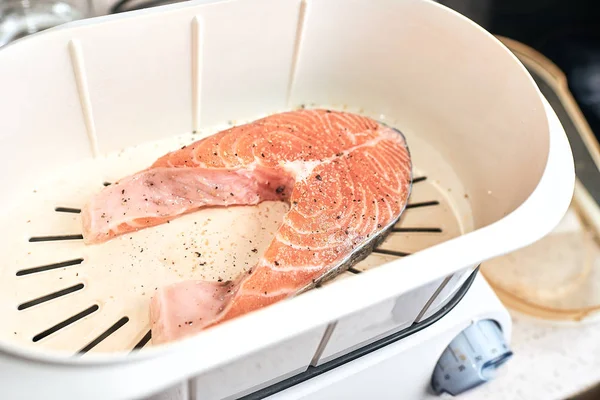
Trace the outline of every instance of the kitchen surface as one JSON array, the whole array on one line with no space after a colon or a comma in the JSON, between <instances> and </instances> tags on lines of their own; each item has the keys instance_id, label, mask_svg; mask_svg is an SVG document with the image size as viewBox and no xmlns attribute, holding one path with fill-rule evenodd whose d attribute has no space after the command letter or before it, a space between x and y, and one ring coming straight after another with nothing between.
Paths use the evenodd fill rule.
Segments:
<instances>
[{"instance_id":1,"label":"kitchen surface","mask_svg":"<svg viewBox=\"0 0 600 400\"><path fill-rule=\"evenodd\" d=\"M596 316L584 321L568 320L546 320L514 310L509 309L513 324L511 347L514 353L513 358L503 367L498 370L498 375L495 379L455 398L470 400L479 399L578 399L596 386L600 380L600 322ZM550 248L558 243L554 239L566 235L579 235L586 231L574 209L570 209L564 219L554 232L531 248L493 261L493 268L511 269L517 262L522 269L526 269L528 264L546 258L546 252L550 252L555 256L570 258L579 258L580 247L575 253L568 245L558 250ZM584 282L570 294L575 297L588 283L598 285L598 273L600 266L600 247L594 243L593 262L596 272L595 281ZM597 398L598 393L590 391L585 398ZM426 398L432 400L440 397L431 395ZM562 268L564 259L555 265ZM598 290L593 290L592 294L597 294Z\"/></svg>"},{"instance_id":2,"label":"kitchen surface","mask_svg":"<svg viewBox=\"0 0 600 400\"><path fill-rule=\"evenodd\" d=\"M461 399L572 399L594 388L600 380L600 361L597 355L600 353L600 345L597 339L600 334L600 327L597 323L581 324L583 325L546 323L511 311L513 322L512 347L514 355L510 363L500 370L497 379L457 397ZM589 398L595 398L591 392Z\"/></svg>"},{"instance_id":3,"label":"kitchen surface","mask_svg":"<svg viewBox=\"0 0 600 400\"><path fill-rule=\"evenodd\" d=\"M95 158L101 153L112 154L104 160L107 173L89 169L97 182L80 184L73 179L71 203L55 204L55 193L39 203L46 207L56 207L57 214L42 223L27 221L22 237L33 227L44 229L54 223L62 234L71 234L78 228L80 207L73 199L82 200L85 185L107 187L119 180L121 171L130 168L131 163L142 168L143 161L132 161L134 152L122 149L137 143L139 138L122 129L123 125L143 131L153 140L164 139L158 128L177 125L184 134L170 140L183 150L197 138L203 118L212 119L229 127L238 123L228 117L223 121L223 109L232 104L241 110L255 95L243 84L249 80L273 80L269 87L283 93L270 102L276 105L282 99L298 98L298 109L310 108L311 104L303 100L317 92L316 98L328 98L329 94L320 95L323 85L313 84L326 76L333 92L356 80L359 75L373 67L372 63L359 64L369 57L353 58L351 51L335 53L336 46L351 37L357 48L369 53L369 40L384 41L389 48L398 47L398 55L404 51L415 52L414 65L393 58L396 67L376 72L392 80L398 75L395 71L402 67L417 75L424 68L438 85L433 85L426 78L419 82L424 92L409 79L399 82L395 94L408 87L417 106L429 105L431 98L443 98L448 106L439 106L440 120L464 112L466 117L456 118L462 122L448 128L448 132L464 132L473 135L469 143L486 148L489 153L502 158L495 150L505 145L500 141L494 146L484 143L486 135L496 138L505 133L502 125L511 126L515 137L508 137L506 146L513 156L503 159L506 169L515 173L511 176L496 172L482 155L466 155L497 175L493 183L499 190L483 190L478 175L453 156L459 151L437 153L435 146L409 132L409 142L418 144L412 153L416 160L412 192L405 216L393 228L393 239L375 247L371 255L338 277L336 281L317 285L314 291L337 293L336 301L346 300L333 321L325 311L312 311L314 319L306 319L310 329L294 336L294 329L299 330L304 327L288 315L304 315L305 308L298 306L269 320L269 314L259 314L257 321L273 326L273 320L284 321L284 327L268 330L274 339L265 340L266 333L257 329L255 324L242 320L241 330L253 341L259 344L259 350L252 352L251 345L237 340L219 354L216 348L220 338L209 333L203 347L188 343L165 358L169 373L158 374L153 353L152 333L146 314L146 308L140 307L126 316L111 294L110 300L100 300L102 317L108 325L112 324L110 312L118 310L120 319L107 329L93 325L87 317L98 309L74 316L56 324L49 314L27 320L23 325L40 326L42 319L50 327L32 340L30 334L11 329L7 338L17 338L30 347L14 354L0 345L0 398L4 399L1 385L13 383L23 376L45 383L57 379L48 386L54 391L63 382L80 381L99 389L88 393L99 398L158 400L227 399L292 399L365 398L372 388L375 398L448 399L583 400L600 399L600 143L600 30L597 23L598 14L590 1L531 0L527 1L476 0L441 0L437 2L457 11L486 29L516 57L525 69L516 68L510 53L503 54L499 47L492 51L489 37L481 35L470 25L416 0L399 0L397 4L389 3L389 7L412 16L424 26L429 22L429 15L439 22L440 32L431 29L420 31L417 24L406 22L407 32L396 26L383 36L365 29L364 40L353 32L352 24L345 26L342 22L336 34L322 27L336 15L336 0L324 0L318 7L313 0L302 1L300 8L292 6L293 0L282 1L275 6L266 0L257 0L255 8L251 0L233 0L226 11L221 11L220 5L201 7L205 2L197 2L198 10L186 11L186 3L175 0L74 0L70 1L0 0L0 62L19 70L19 58L36 59L30 54L16 55L21 48L18 40L39 32L35 37L43 38L46 29L66 23L109 14L127 15L130 10L153 9L163 5L181 3L164 14L170 30L161 34L161 23L156 14L142 14L131 22L116 18L109 34L117 49L113 56L108 40L103 44L102 24L90 25L88 33L84 20L73 24L73 39L68 31L55 33L55 42L48 41L48 60L59 60L49 68L59 71L57 81L69 90L54 100L60 109L61 122L34 100L28 106L27 115L42 115L44 126L63 126L76 153ZM428 280L422 269L415 273L415 284L404 282L401 275L394 275L405 292L393 292L394 284L377 267L404 258L409 264L414 255L449 240L471 231L478 217L487 222L483 225L505 222L507 212L495 210L523 203L539 210L547 206L549 218L556 218L558 205L553 209L553 202L570 190L568 174L573 174L575 181L571 202L557 225L544 237L532 244L479 264L475 256L467 267L456 269L442 265L434 280ZM102 272L70 274L71 268L85 267L90 251L82 251L87 255L71 261L48 264L39 252L34 254L37 264L25 270L8 265L6 276L0 266L0 276L17 280L0 288L14 286L17 298L21 287L32 300L24 304L35 312L37 305L51 306L53 301L81 290L93 301L99 292L86 289L90 281L103 281ZM287 209L280 206L279 215L267 222L270 209L261 206L256 216L250 211L237 217L233 214L215 214L215 220L226 221L227 228L241 231L239 238L226 236L227 232L209 218L188 221L205 230L192 232L205 238L206 230L214 229L220 247L222 242L246 240L242 216L258 221L274 235ZM52 346L70 351L78 337L83 335L88 343L76 357L91 351L91 357L100 355L99 362L91 358L89 369L81 368L81 364L60 359L57 364L49 367L55 360L48 356L49 363L33 361L36 349L53 350ZM385 20L388 16L380 10L385 1L378 5L358 0L344 12L348 21ZM21 286L19 275L31 275L32 282L58 288L47 271L61 271L58 279L67 281L75 286L35 299L36 291L25 285ZM16 142L23 146L22 132L38 130L42 123L28 122L5 115L11 133L0 137L0 144ZM114 362L114 370L108 372L103 363L113 350L127 350L133 358L141 354L140 373L131 364ZM456 85L431 65L442 65L442 61L457 54L464 60L464 70L455 69ZM248 70L255 71L250 76L243 67L245 54L254 52L273 57L277 74L264 73L267 67L252 57ZM452 32L462 43L451 50L438 48L436 35L451 26ZM147 240L158 241L161 234L176 235L178 230L186 230L185 218L147 236ZM372 79L361 83L358 88L380 94L367 97L376 104L379 96L387 96L390 92ZM239 25L247 24L252 40L243 35L232 40L228 36L228 25L216 21L233 21ZM513 244L506 232L500 230L480 242L479 247L484 247L500 238L515 247L520 247L516 238ZM142 284L138 294L123 288L128 305L140 303L147 290ZM150 265L154 259L162 258L161 250L150 245L139 258ZM67 251L79 250L78 244L69 242L73 237L58 235L56 240L67 244L57 252L62 256ZM371 278L371 289L365 292L353 282L363 278L367 286L372 273L379 273L380 285ZM373 297L373 303L361 309L354 295L347 294L346 287L349 292ZM439 128L434 118L426 122L413 124L429 134ZM491 320L496 324L486 328L479 327L484 336L466 333L469 329L486 320ZM298 296L310 310L318 310L318 297ZM472 120L480 118L495 127L483 131L465 120ZM245 245L251 257L265 249L251 240ZM158 153L158 144L144 144L148 161ZM275 7L283 17L273 21L265 16L269 7ZM422 51L411 42L417 38L438 51ZM335 70L336 65L357 65L360 73ZM456 166L464 174L473 174L464 185L452 169ZM431 374L435 387L456 390L455 396L448 393L433 393ZM574 160L570 165L559 153L568 146ZM170 69L172 85L155 78L167 76L160 63ZM20 399L18 385L14 384L8 390L11 394L7 399ZM85 385L76 385L80 391L72 394L73 398L86 397ZM148 111L156 120L139 121L136 116ZM132 267L125 280L138 280L138 271ZM151 40L152 44L128 47L127 42ZM143 376L149 376L157 389L146 389ZM29 48L37 48L40 54L45 52L41 44L31 39ZM335 54L331 63L315 61L322 59L322 54ZM540 214L530 221L544 227L544 215ZM389 39L410 32L411 41ZM526 235L527 228L513 230L515 238ZM26 75L14 72L23 85L29 84ZM123 251L124 245L107 245L109 251ZM560 193L552 192L553 183L566 186ZM220 75L222 69L235 77L231 82ZM171 118L169 123L157 117L164 110ZM430 143L452 146L444 140L435 137ZM307 62L297 54L304 50L313 61ZM79 310L74 302L65 307L73 314ZM50 236L30 237L29 242L44 241ZM225 330L222 337L236 338L233 330ZM17 323L24 314L10 309ZM132 385L126 388L118 382L121 376ZM150 81L157 83L157 89L150 90L145 84ZM179 278L196 273L195 266L191 272L179 272ZM20 92L18 100L28 104L26 94ZM2 309L0 292L0 315L8 316L8 308ZM537 191L543 189L546 201L536 197ZM119 34L123 35L124 48L117 46ZM122 109L115 112L110 106L121 102ZM241 97L246 99L245 103L237 99L237 89L241 87ZM445 264L430 258L426 265ZM506 85L494 82L496 76L506 80ZM537 103L539 97L534 87L544 96L544 102ZM66 174L57 178L57 182L69 181ZM323 37L334 37L330 48ZM476 57L483 44L488 52ZM470 215L470 206L483 208ZM167 54L163 63L148 62L163 58L163 53ZM286 44L285 51L269 49ZM46 89L46 93L58 93L58 83L53 90ZM486 285L479 283L475 277L485 277ZM215 34L204 39L204 29ZM65 158L72 157L68 151L60 149ZM311 29L291 30L305 24ZM193 254L207 253L199 246ZM3 132L2 115L0 111L0 136ZM532 80L521 79L525 70ZM294 85L305 87L295 94ZM278 35L273 35L269 29L280 29ZM79 332L75 323L80 319L82 327ZM463 253L473 248L467 245L461 249ZM233 51L243 44L244 52ZM214 278L220 282L224 280L218 273ZM218 262L227 263L228 258L224 256ZM394 108L402 109L402 99ZM389 290L387 297L377 292ZM9 56L2 58L5 46ZM493 89L482 89L488 82ZM190 362L190 355L201 362ZM203 51L210 55L205 63ZM397 96L391 96L387 102L395 101ZM179 104L186 112L175 110ZM549 169L543 170L547 158ZM510 165L514 159L520 167ZM182 62L175 59L182 56L186 60ZM342 75L339 81L330 77ZM531 160L527 160L527 151L531 153ZM423 93L427 90L433 90L428 96ZM264 90L260 85L252 90ZM466 338L464 342L457 341L459 337ZM139 393L134 387L144 387ZM71 218L65 223L64 214ZM437 378L451 382L440 383ZM539 201L537 208L530 204ZM566 137L568 145L560 141ZM103 380L112 384L98 384ZM532 192L531 199L524 194ZM237 242L227 246L237 247ZM452 160L447 166L445 159ZM462 89L469 93L463 96Z\"/></svg>"}]
</instances>

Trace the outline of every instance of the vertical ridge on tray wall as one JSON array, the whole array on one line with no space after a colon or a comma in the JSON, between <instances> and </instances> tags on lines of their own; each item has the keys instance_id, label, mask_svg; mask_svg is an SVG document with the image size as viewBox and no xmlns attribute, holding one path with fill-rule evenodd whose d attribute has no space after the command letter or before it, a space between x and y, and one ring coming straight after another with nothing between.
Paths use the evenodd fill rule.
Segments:
<instances>
[{"instance_id":1,"label":"vertical ridge on tray wall","mask_svg":"<svg viewBox=\"0 0 600 400\"><path fill-rule=\"evenodd\" d=\"M71 39L68 44L71 63L75 79L85 125L93 157L98 157L98 143L89 89L85 68L85 63L80 41L76 39Z\"/></svg>"},{"instance_id":2,"label":"vertical ridge on tray wall","mask_svg":"<svg viewBox=\"0 0 600 400\"><path fill-rule=\"evenodd\" d=\"M288 108L292 108L296 105L291 104L291 98L293 87L295 82L296 68L298 60L298 56L300 51L302 41L302 37L304 29L306 10L307 5L305 0L301 0L299 7L298 21L296 35L292 57L291 66L286 98L286 103Z\"/></svg>"},{"instance_id":3,"label":"vertical ridge on tray wall","mask_svg":"<svg viewBox=\"0 0 600 400\"><path fill-rule=\"evenodd\" d=\"M203 50L203 42L204 38L203 31L203 25L200 16L195 16L192 20L192 103L192 130L194 133L198 132L200 124L201 104L201 80L202 72Z\"/></svg>"}]
</instances>

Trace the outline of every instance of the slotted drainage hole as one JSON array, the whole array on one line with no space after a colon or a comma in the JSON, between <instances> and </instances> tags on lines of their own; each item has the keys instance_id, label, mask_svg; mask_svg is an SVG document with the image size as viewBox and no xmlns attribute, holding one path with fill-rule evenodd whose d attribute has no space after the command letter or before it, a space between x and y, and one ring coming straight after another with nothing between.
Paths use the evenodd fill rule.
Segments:
<instances>
[{"instance_id":1,"label":"slotted drainage hole","mask_svg":"<svg viewBox=\"0 0 600 400\"><path fill-rule=\"evenodd\" d=\"M151 331L152 330L148 330L147 332L142 338L134 347L132 350L132 351L136 351L142 349L150 341L152 336Z\"/></svg>"},{"instance_id":2,"label":"slotted drainage hole","mask_svg":"<svg viewBox=\"0 0 600 400\"><path fill-rule=\"evenodd\" d=\"M80 283L70 287L51 293L29 301L25 302L21 304L16 308L19 310L23 310L46 302L78 291L84 288L84 284Z\"/></svg>"},{"instance_id":3,"label":"slotted drainage hole","mask_svg":"<svg viewBox=\"0 0 600 400\"><path fill-rule=\"evenodd\" d=\"M90 307L47 329L34 336L32 339L33 342L37 342L51 335L72 324L91 314L95 312L99 309L99 305L94 305Z\"/></svg>"},{"instance_id":4,"label":"slotted drainage hole","mask_svg":"<svg viewBox=\"0 0 600 400\"><path fill-rule=\"evenodd\" d=\"M391 232L398 233L442 233L442 229L441 228L421 227L402 227L398 228L392 228Z\"/></svg>"},{"instance_id":5,"label":"slotted drainage hole","mask_svg":"<svg viewBox=\"0 0 600 400\"><path fill-rule=\"evenodd\" d=\"M373 253L383 254L386 255L390 255L400 257L402 257L408 256L412 253L410 253L399 251L380 249L378 248L373 250Z\"/></svg>"},{"instance_id":6,"label":"slotted drainage hole","mask_svg":"<svg viewBox=\"0 0 600 400\"><path fill-rule=\"evenodd\" d=\"M22 276L42 272L51 270L61 268L77 265L81 264L84 260L83 258L78 258L71 260L65 261L29 268L17 271L15 276Z\"/></svg>"},{"instance_id":7,"label":"slotted drainage hole","mask_svg":"<svg viewBox=\"0 0 600 400\"><path fill-rule=\"evenodd\" d=\"M55 207L55 211L57 212L68 213L80 213L81 211L82 210L78 208L62 207Z\"/></svg>"},{"instance_id":8,"label":"slotted drainage hole","mask_svg":"<svg viewBox=\"0 0 600 400\"><path fill-rule=\"evenodd\" d=\"M122 327L129 321L129 317L123 317L120 319L105 331L83 348L77 352L78 355L82 355L88 352L103 341L113 334Z\"/></svg>"},{"instance_id":9,"label":"slotted drainage hole","mask_svg":"<svg viewBox=\"0 0 600 400\"><path fill-rule=\"evenodd\" d=\"M45 242L54 241L77 240L82 240L83 236L80 234L74 234L70 235L59 235L39 236L31 237L28 242Z\"/></svg>"},{"instance_id":10,"label":"slotted drainage hole","mask_svg":"<svg viewBox=\"0 0 600 400\"><path fill-rule=\"evenodd\" d=\"M436 206L440 204L439 201L435 200L434 201L430 201L422 202L407 204L406 209L419 208L432 206Z\"/></svg>"}]
</instances>

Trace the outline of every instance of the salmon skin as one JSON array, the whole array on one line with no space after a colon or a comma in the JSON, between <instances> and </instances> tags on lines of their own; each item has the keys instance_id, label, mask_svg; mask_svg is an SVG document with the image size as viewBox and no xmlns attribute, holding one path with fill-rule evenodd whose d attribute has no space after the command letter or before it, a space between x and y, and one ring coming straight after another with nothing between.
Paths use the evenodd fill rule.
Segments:
<instances>
[{"instance_id":1,"label":"salmon skin","mask_svg":"<svg viewBox=\"0 0 600 400\"><path fill-rule=\"evenodd\" d=\"M97 244L123 234L159 224L206 206L252 205L267 200L287 201L291 205L276 235L256 265L232 281L224 282L191 281L178 283L159 289L151 300L150 311L153 343L162 343L188 336L207 328L298 294L345 270L367 256L383 239L405 209L412 185L412 164L405 138L400 132L369 118L346 112L317 109L284 112L225 130L165 155L148 168L105 188L91 199L82 211L84 241L88 244Z\"/></svg>"}]
</instances>

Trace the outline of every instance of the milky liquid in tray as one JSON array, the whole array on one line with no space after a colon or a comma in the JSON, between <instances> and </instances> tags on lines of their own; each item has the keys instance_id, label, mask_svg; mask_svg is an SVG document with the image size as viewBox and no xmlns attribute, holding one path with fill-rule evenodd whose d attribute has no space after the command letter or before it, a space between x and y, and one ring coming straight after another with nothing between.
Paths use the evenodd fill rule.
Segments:
<instances>
[{"instance_id":1,"label":"milky liquid in tray","mask_svg":"<svg viewBox=\"0 0 600 400\"><path fill-rule=\"evenodd\" d=\"M190 279L229 280L252 267L269 244L289 207L284 203L268 201L255 206L216 207L191 213L164 224L121 236L99 246L86 246L81 239L80 208L90 196L105 185L145 168L162 155L225 128L221 126L198 134L187 134L127 149L60 171L50 171L34 183L21 204L4 219L5 224L14 227L14 235L2 243L6 261L0 284L0 309L4 316L5 328L0 331L1 338L37 348L81 352L125 351L148 344L149 338L148 305L154 291L165 285ZM405 132L413 161L414 184L409 204L400 221L382 245L367 258L336 279L342 279L457 236L472 228L468 199L457 176L433 148L409 132ZM393 127L395 121L385 121Z\"/></svg>"}]
</instances>

